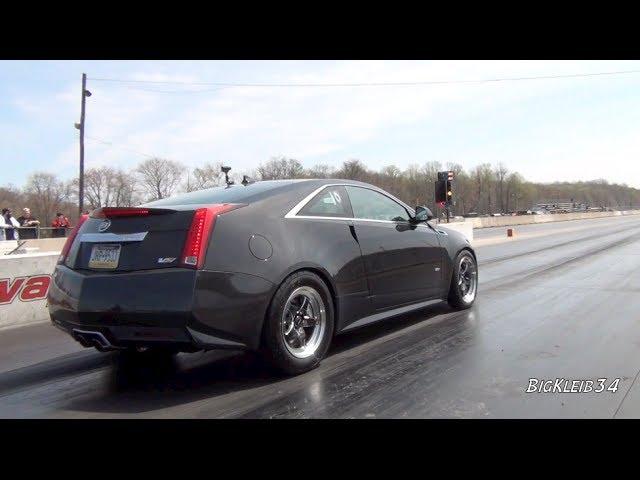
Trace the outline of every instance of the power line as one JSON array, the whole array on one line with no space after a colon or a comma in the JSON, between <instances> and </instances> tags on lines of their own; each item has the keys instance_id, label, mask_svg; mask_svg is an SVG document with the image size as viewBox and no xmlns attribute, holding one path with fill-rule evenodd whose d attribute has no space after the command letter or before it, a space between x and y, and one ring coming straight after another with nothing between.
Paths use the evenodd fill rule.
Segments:
<instances>
[{"instance_id":1,"label":"power line","mask_svg":"<svg viewBox=\"0 0 640 480\"><path fill-rule=\"evenodd\" d=\"M136 80L131 80L111 78L90 78L91 81L122 83L134 83L168 85L210 86L227 87L367 87L390 86L409 86L432 85L459 84L477 84L495 82L504 82L536 80L577 78L619 75L640 73L640 70L629 70L625 71L616 71L589 73L566 74L537 76L493 78L474 80L415 81L399 82L372 82L350 83L244 83L222 82L192 82L170 81ZM165 91L164 93L182 93L185 91Z\"/></svg>"},{"instance_id":2,"label":"power line","mask_svg":"<svg viewBox=\"0 0 640 480\"><path fill-rule=\"evenodd\" d=\"M144 153L123 145L119 144L114 144L114 142L96 138L85 135L85 138L106 145L113 147L119 148L130 151L149 158L153 158L160 157L157 155L152 155Z\"/></svg>"},{"instance_id":3,"label":"power line","mask_svg":"<svg viewBox=\"0 0 640 480\"><path fill-rule=\"evenodd\" d=\"M180 93L196 93L211 92L221 90L225 88L230 88L228 87L220 87L204 89L194 90L163 90L149 89L137 87L129 86L125 86L124 88L132 90L149 92L156 93L165 93L169 94Z\"/></svg>"}]
</instances>

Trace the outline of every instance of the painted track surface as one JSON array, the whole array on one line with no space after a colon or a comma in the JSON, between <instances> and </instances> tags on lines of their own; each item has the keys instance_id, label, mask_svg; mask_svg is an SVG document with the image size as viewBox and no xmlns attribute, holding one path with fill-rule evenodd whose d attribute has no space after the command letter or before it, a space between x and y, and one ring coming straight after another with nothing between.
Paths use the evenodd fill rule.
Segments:
<instances>
[{"instance_id":1,"label":"painted track surface","mask_svg":"<svg viewBox=\"0 0 640 480\"><path fill-rule=\"evenodd\" d=\"M536 417L603 418L640 416L640 250L640 218L624 217L516 227L519 237L505 242L505 228L485 229L476 237L480 271L479 297L473 309L461 312L452 311L445 303L337 337L329 355L318 369L296 378L276 378L245 355L213 352L180 356L164 365L129 365L118 356L82 349L72 340L48 324L0 331L0 418L29 417L78 418L113 417L192 418L198 417L305 418L489 418ZM549 379L621 379L616 393L525 393L530 377Z\"/></svg>"}]
</instances>

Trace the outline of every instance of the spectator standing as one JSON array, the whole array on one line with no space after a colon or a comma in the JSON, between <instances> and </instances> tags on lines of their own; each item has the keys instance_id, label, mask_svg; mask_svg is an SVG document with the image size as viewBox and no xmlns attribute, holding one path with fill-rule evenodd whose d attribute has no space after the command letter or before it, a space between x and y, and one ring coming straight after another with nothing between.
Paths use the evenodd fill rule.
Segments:
<instances>
[{"instance_id":1,"label":"spectator standing","mask_svg":"<svg viewBox=\"0 0 640 480\"><path fill-rule=\"evenodd\" d=\"M65 237L66 235L65 230L71 228L72 226L68 218L61 213L56 213L56 217L52 223L52 227L56 229L53 232L53 236L58 237Z\"/></svg>"},{"instance_id":2,"label":"spectator standing","mask_svg":"<svg viewBox=\"0 0 640 480\"><path fill-rule=\"evenodd\" d=\"M19 240L18 232L17 228L19 228L20 224L13 216L11 209L7 208L2 208L2 218L5 225L4 232L5 230L5 240Z\"/></svg>"},{"instance_id":3,"label":"spectator standing","mask_svg":"<svg viewBox=\"0 0 640 480\"><path fill-rule=\"evenodd\" d=\"M5 223L4 215L3 215L1 216L0 217L0 241L2 241L6 239L6 232L5 234L6 229L9 225Z\"/></svg>"},{"instance_id":4,"label":"spectator standing","mask_svg":"<svg viewBox=\"0 0 640 480\"><path fill-rule=\"evenodd\" d=\"M31 213L29 208L25 207L23 210L23 214L17 219L21 227L20 234L21 239L33 239L37 238L37 227L41 224Z\"/></svg>"}]
</instances>

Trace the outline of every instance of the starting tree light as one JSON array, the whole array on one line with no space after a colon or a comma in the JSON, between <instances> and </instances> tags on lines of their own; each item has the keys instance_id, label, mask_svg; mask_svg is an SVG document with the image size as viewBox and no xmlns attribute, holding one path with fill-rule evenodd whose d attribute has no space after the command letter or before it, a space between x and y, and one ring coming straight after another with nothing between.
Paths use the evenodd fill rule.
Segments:
<instances>
[{"instance_id":1,"label":"starting tree light","mask_svg":"<svg viewBox=\"0 0 640 480\"><path fill-rule=\"evenodd\" d=\"M454 173L453 171L449 171L448 173L447 171L447 179L451 181L451 179L452 181L454 177Z\"/></svg>"},{"instance_id":2,"label":"starting tree light","mask_svg":"<svg viewBox=\"0 0 640 480\"><path fill-rule=\"evenodd\" d=\"M439 180L435 182L435 199L434 199L436 203L443 203L447 200L446 191L447 186L446 184L446 180Z\"/></svg>"}]
</instances>

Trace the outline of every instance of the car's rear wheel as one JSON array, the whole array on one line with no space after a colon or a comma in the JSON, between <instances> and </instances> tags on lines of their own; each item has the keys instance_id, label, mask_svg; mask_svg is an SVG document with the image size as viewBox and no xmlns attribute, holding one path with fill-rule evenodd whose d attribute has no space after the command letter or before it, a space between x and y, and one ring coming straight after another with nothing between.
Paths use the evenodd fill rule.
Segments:
<instances>
[{"instance_id":1,"label":"car's rear wheel","mask_svg":"<svg viewBox=\"0 0 640 480\"><path fill-rule=\"evenodd\" d=\"M275 294L267 315L263 340L264 353L272 365L285 374L298 374L315 368L325 356L333 336L334 322L334 311L330 290L319 276L309 271L302 271L295 273L286 279Z\"/></svg>"},{"instance_id":2,"label":"car's rear wheel","mask_svg":"<svg viewBox=\"0 0 640 480\"><path fill-rule=\"evenodd\" d=\"M477 292L478 278L476 261L472 254L467 250L462 250L456 257L448 297L449 304L454 308L463 309L471 307L475 300Z\"/></svg>"}]
</instances>

